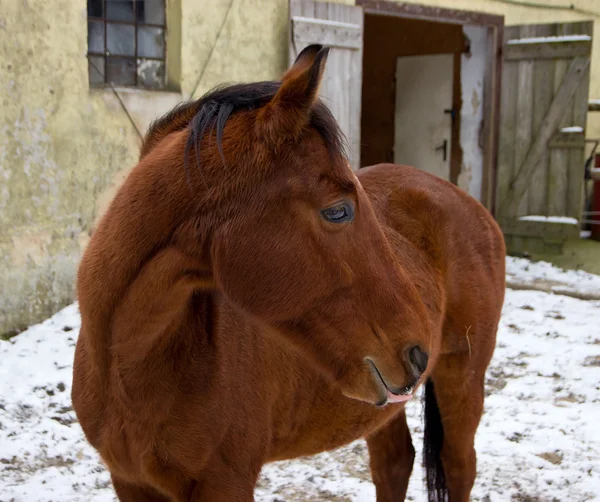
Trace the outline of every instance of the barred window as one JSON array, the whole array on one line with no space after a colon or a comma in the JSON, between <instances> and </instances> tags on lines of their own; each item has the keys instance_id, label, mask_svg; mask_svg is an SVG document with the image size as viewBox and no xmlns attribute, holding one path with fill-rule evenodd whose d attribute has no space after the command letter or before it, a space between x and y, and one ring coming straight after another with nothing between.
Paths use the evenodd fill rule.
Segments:
<instances>
[{"instance_id":1,"label":"barred window","mask_svg":"<svg viewBox=\"0 0 600 502\"><path fill-rule=\"evenodd\" d=\"M90 87L104 87L108 85L154 89L164 89L166 80L165 61L166 46L165 35L166 25L164 0L87 0L88 18L88 68Z\"/></svg>"}]
</instances>

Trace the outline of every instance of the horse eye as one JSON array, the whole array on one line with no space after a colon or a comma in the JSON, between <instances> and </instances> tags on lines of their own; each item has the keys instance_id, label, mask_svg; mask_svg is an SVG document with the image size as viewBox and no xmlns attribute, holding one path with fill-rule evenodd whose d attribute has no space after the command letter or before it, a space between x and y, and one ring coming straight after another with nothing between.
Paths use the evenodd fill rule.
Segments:
<instances>
[{"instance_id":1,"label":"horse eye","mask_svg":"<svg viewBox=\"0 0 600 502\"><path fill-rule=\"evenodd\" d=\"M321 212L321 216L327 221L333 223L341 223L353 220L354 214L354 209L352 205L348 202L344 201L337 204L328 208L323 209Z\"/></svg>"}]
</instances>

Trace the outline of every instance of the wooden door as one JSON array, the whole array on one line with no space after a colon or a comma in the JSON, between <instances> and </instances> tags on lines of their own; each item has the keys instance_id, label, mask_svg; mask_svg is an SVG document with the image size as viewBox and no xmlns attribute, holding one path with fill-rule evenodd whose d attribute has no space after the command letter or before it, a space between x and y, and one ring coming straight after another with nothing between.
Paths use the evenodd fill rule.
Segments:
<instances>
[{"instance_id":1,"label":"wooden door","mask_svg":"<svg viewBox=\"0 0 600 502\"><path fill-rule=\"evenodd\" d=\"M501 92L501 108L497 182L497 217L505 233L509 251L560 251L561 244L567 237L578 237L582 210L582 198L584 182L584 154L593 24L589 22L515 26L507 27L505 32L504 61Z\"/></svg>"},{"instance_id":2,"label":"wooden door","mask_svg":"<svg viewBox=\"0 0 600 502\"><path fill-rule=\"evenodd\" d=\"M320 97L331 110L347 140L349 159L352 168L356 170L360 167L360 138L363 36L363 8L351 6L306 0L290 0L290 30L289 63L292 64L301 50L311 44L318 43L330 47L330 52L320 91Z\"/></svg>"},{"instance_id":3,"label":"wooden door","mask_svg":"<svg viewBox=\"0 0 600 502\"><path fill-rule=\"evenodd\" d=\"M396 71L396 92L394 126L395 131L394 163L409 165L429 172L446 180L450 181L450 168L452 125L451 111L453 103L454 54L437 54L433 55L406 56L397 58Z\"/></svg>"}]
</instances>

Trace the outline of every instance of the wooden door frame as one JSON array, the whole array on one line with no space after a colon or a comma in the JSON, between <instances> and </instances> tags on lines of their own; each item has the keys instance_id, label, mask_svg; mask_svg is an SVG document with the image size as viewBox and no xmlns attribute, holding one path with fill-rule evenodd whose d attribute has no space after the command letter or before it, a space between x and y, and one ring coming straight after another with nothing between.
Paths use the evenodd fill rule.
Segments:
<instances>
[{"instance_id":1,"label":"wooden door frame","mask_svg":"<svg viewBox=\"0 0 600 502\"><path fill-rule=\"evenodd\" d=\"M483 117L483 132L482 136L484 141L481 198L482 203L494 214L496 206L497 158L499 141L500 107L503 55L504 33L504 17L484 13L427 6L409 3L396 3L391 1L377 0L355 0L355 5L363 8L363 14L371 14L395 16L405 18L463 25L472 25L486 27L490 36L488 63L485 73L483 97L484 104Z\"/></svg>"}]
</instances>

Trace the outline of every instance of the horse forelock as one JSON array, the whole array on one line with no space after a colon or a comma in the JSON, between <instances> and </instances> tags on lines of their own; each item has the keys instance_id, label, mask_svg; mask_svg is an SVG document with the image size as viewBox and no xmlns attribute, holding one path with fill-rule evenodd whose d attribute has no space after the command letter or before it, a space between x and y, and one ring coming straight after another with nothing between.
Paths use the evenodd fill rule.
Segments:
<instances>
[{"instance_id":1,"label":"horse forelock","mask_svg":"<svg viewBox=\"0 0 600 502\"><path fill-rule=\"evenodd\" d=\"M166 136L173 132L189 128L189 132L184 153L184 169L189 172L192 162L198 169L202 168L202 154L200 146L204 138L215 135L219 155L223 164L227 164L227 157L223 147L223 139L225 128L231 118L236 114L260 109L272 100L281 86L281 82L271 81L218 86L197 100L180 104L151 125L144 139L140 157L144 157ZM345 158L346 150L346 140L328 107L322 101L317 101L311 109L309 125L319 133L329 154L336 159Z\"/></svg>"}]
</instances>

